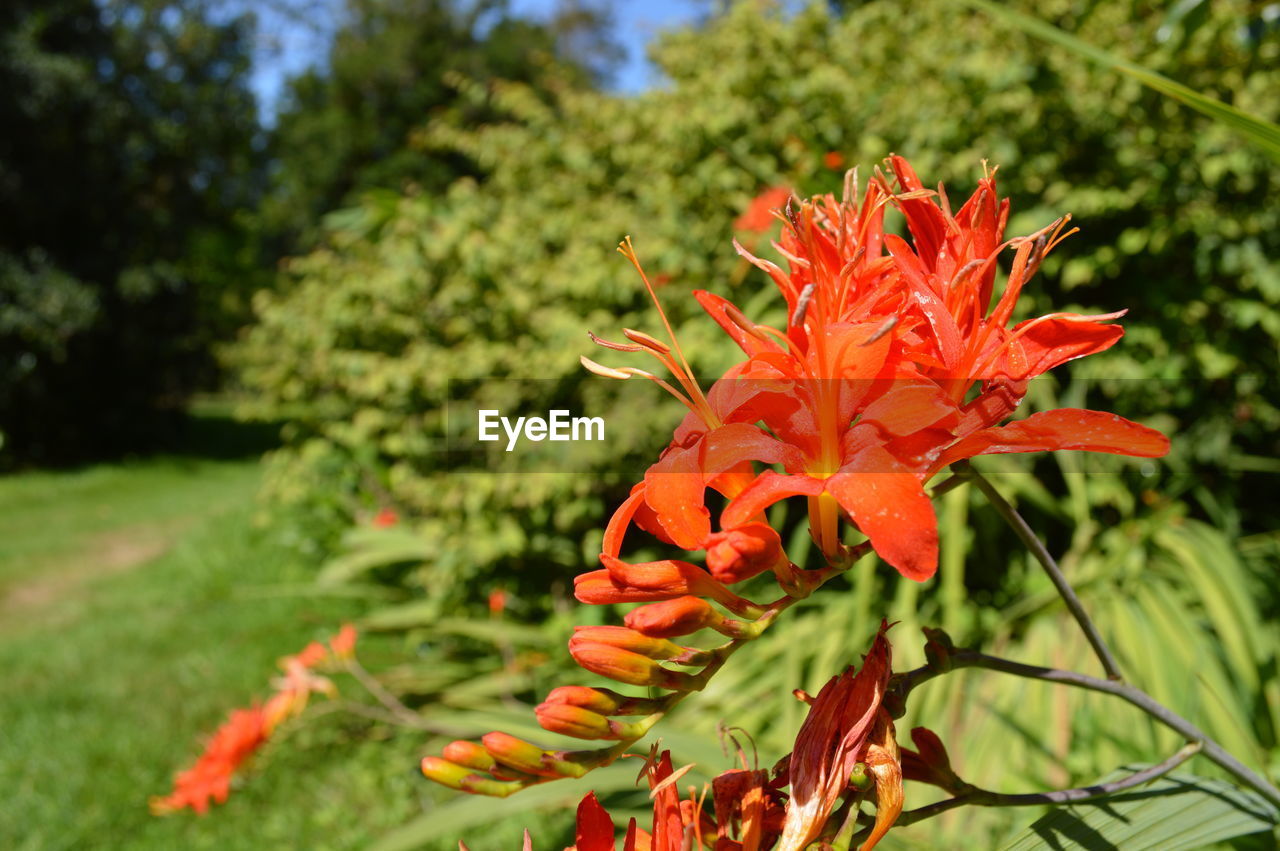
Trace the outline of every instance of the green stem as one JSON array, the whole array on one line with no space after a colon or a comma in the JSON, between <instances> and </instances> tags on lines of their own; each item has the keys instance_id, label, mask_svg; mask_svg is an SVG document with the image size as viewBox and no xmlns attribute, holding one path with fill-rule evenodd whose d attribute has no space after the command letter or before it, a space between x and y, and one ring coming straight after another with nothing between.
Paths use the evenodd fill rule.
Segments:
<instances>
[{"instance_id":1,"label":"green stem","mask_svg":"<svg viewBox=\"0 0 1280 851\"><path fill-rule=\"evenodd\" d=\"M1110 680L1120 682L1124 679L1113 655L1056 561L1023 518L983 475L966 462L957 463L957 474L967 476L982 492L991 504L1013 529L1045 571L1070 612L1080 627Z\"/></svg>"},{"instance_id":2,"label":"green stem","mask_svg":"<svg viewBox=\"0 0 1280 851\"><path fill-rule=\"evenodd\" d=\"M1192 723L1169 709L1141 690L1126 683L1097 678L1075 672L1029 665L986 655L973 650L957 649L948 654L948 667L952 670L962 668L983 668L1022 677L1064 684L1119 697L1198 746L1206 758L1218 765L1244 785L1253 789L1275 805L1280 806L1280 790L1247 767ZM892 688L903 703L915 687L946 672L942 668L927 665L896 676Z\"/></svg>"}]
</instances>

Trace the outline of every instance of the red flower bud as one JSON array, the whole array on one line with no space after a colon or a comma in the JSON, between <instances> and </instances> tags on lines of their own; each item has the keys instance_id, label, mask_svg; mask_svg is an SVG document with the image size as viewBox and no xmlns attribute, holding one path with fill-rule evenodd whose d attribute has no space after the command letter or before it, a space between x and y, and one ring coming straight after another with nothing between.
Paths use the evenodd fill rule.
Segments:
<instances>
[{"instance_id":1,"label":"red flower bud","mask_svg":"<svg viewBox=\"0 0 1280 851\"><path fill-rule=\"evenodd\" d=\"M543 703L534 709L539 723L547 731L584 739L620 740L638 738L645 729L638 725L611 720L602 715L583 708L563 704Z\"/></svg>"},{"instance_id":2,"label":"red flower bud","mask_svg":"<svg viewBox=\"0 0 1280 851\"><path fill-rule=\"evenodd\" d=\"M570 644L570 653L578 664L588 671L628 684L644 686L653 686L682 691L695 690L702 684L698 679L689 675L668 670L655 661L636 653L600 643L582 642Z\"/></svg>"},{"instance_id":3,"label":"red flower bud","mask_svg":"<svg viewBox=\"0 0 1280 851\"><path fill-rule=\"evenodd\" d=\"M738 614L754 618L760 616L763 609L735 594L697 565L676 560L631 564L603 553L600 558L615 585L620 588L635 589L638 593L625 601L644 602L659 601L687 595L707 597ZM574 591L582 601L579 585ZM646 597L641 594L653 594Z\"/></svg>"},{"instance_id":4,"label":"red flower bud","mask_svg":"<svg viewBox=\"0 0 1280 851\"><path fill-rule=\"evenodd\" d=\"M495 765L495 759L480 745L470 741L458 740L446 745L442 750L442 757L452 763L471 769L482 771L490 771Z\"/></svg>"},{"instance_id":5,"label":"red flower bud","mask_svg":"<svg viewBox=\"0 0 1280 851\"><path fill-rule=\"evenodd\" d=\"M910 733L916 752L905 748L901 749L901 762L903 778L938 786L954 794L959 794L966 788L966 784L957 776L952 768L944 745L936 734L924 727L916 727Z\"/></svg>"},{"instance_id":6,"label":"red flower bud","mask_svg":"<svg viewBox=\"0 0 1280 851\"><path fill-rule=\"evenodd\" d=\"M495 760L503 765L528 774L549 777L580 777L588 771L583 766L560 758L534 745L502 732L494 731L482 737L483 746Z\"/></svg>"},{"instance_id":7,"label":"red flower bud","mask_svg":"<svg viewBox=\"0 0 1280 851\"><path fill-rule=\"evenodd\" d=\"M619 603L660 601L682 595L684 591L678 590L672 591L648 590L625 586L615 581L606 568L579 575L575 579L574 595L580 602L593 605Z\"/></svg>"},{"instance_id":8,"label":"red flower bud","mask_svg":"<svg viewBox=\"0 0 1280 851\"><path fill-rule=\"evenodd\" d=\"M601 560L615 582L623 586L646 590L673 592L681 594L696 593L695 588L701 584L706 575L699 567L690 563L676 560L668 560L632 564L602 553Z\"/></svg>"},{"instance_id":9,"label":"red flower bud","mask_svg":"<svg viewBox=\"0 0 1280 851\"><path fill-rule=\"evenodd\" d=\"M578 626L569 643L571 649L575 644L590 643L600 643L642 655L654 660L665 661L675 661L681 664L704 664L710 659L704 651L679 646L665 639L647 636L625 627L615 626Z\"/></svg>"},{"instance_id":10,"label":"red flower bud","mask_svg":"<svg viewBox=\"0 0 1280 851\"><path fill-rule=\"evenodd\" d=\"M712 628L730 635L732 631L726 631L726 620L709 603L698 597L684 596L667 601L657 602L636 608L625 616L626 626L642 634L657 638L664 638L688 635L704 628Z\"/></svg>"},{"instance_id":11,"label":"red flower bud","mask_svg":"<svg viewBox=\"0 0 1280 851\"><path fill-rule=\"evenodd\" d=\"M705 543L707 568L715 579L725 583L737 583L772 569L787 560L778 533L764 522L751 522L733 529L709 535Z\"/></svg>"},{"instance_id":12,"label":"red flower bud","mask_svg":"<svg viewBox=\"0 0 1280 851\"><path fill-rule=\"evenodd\" d=\"M622 695L609 689L574 686L563 686L552 690L544 700L544 704L560 704L579 707L604 715L647 715L659 709L661 701L647 698L635 698Z\"/></svg>"}]
</instances>

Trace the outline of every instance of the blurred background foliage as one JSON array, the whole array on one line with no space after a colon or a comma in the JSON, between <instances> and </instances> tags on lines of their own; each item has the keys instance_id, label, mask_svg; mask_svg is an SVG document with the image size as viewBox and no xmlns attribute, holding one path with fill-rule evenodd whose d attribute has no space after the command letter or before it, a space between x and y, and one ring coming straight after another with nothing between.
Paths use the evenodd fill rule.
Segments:
<instances>
[{"instance_id":1,"label":"blurred background foliage","mask_svg":"<svg viewBox=\"0 0 1280 851\"><path fill-rule=\"evenodd\" d=\"M596 356L586 336L659 324L638 278L613 247L630 233L699 374L716 375L737 351L691 299L696 287L727 295L760 322L782 317L771 286L732 251L733 235L771 257L767 234L735 230L735 220L766 187L837 192L846 167L868 172L890 151L908 156L926 182L946 181L953 202L968 195L988 160L1014 204L1009 233L1026 233L1069 211L1083 230L1052 255L1022 301L1022 312L1129 310L1124 341L1035 388L1031 409L1077 404L1112 410L1166 430L1175 450L1160 464L1108 464L1063 453L993 478L1049 542L1133 679L1271 778L1280 773L1280 602L1274 504L1280 418L1280 219L1276 163L1226 128L1126 77L1039 42L953 0L869 1L782 7L760 2L718 3L698 26L665 34L652 48L662 84L629 97L601 90L616 57L605 7L568 3L549 21L520 20L501 4L411 0L348 0L327 63L294 78L274 126L263 127L244 93L245 19L195 3L59 3L2 12L4 92L20 132L0 140L0 203L16 226L0 235L0 427L11 462L42 461L113 449L111 423L135 439L157 411L172 419L191 390L224 382L248 418L283 425L283 446L269 455L258 514L298 557L316 564L318 592L366 599L364 629L381 637L381 678L425 719L403 751L434 752L444 740L500 728L552 745L528 709L549 687L584 680L562 649L573 624L607 615L572 603L571 577L594 566L604 520L666 441L680 414L644 387L583 380L577 355ZM717 745L717 723L745 727L766 767L788 750L804 709L788 697L858 660L881 616L895 620L896 668L922 663L920 626L946 626L956 641L1029 662L1092 670L1088 651L1041 573L977 493L963 487L938 504L944 551L939 577L920 587L870 565L793 611L660 730L665 743L706 779L732 764ZM925 722L941 734L965 779L1006 792L1093 781L1124 762L1162 759L1179 743L1114 700L968 671L922 687L901 730ZM1238 0L1172 4L1049 0L1011 5L1263 119L1279 119L1276 8ZM607 419L609 442L575 453L573 470L516 476L449 453L478 402L530 415L561 406ZM495 805L428 788L384 847L516 838L521 810L571 801L582 789L565 783ZM895 847L997 847L1033 815L968 809L890 835ZM201 86L165 87L167 44L180 44ZM626 807L643 808L629 768L595 778ZM798 562L809 554L799 518L778 516ZM568 840L562 815L538 816L544 840ZM369 523L384 508L400 517L390 530ZM171 151L172 120L192 128ZM154 107L119 105L135 90ZM492 828L498 805L515 820Z\"/></svg>"}]
</instances>

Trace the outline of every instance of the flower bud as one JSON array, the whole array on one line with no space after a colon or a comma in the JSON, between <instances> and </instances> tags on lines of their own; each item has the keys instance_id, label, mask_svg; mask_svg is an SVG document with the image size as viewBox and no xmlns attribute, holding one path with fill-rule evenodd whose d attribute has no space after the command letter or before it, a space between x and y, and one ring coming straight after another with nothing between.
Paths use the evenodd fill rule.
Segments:
<instances>
[{"instance_id":1,"label":"flower bud","mask_svg":"<svg viewBox=\"0 0 1280 851\"><path fill-rule=\"evenodd\" d=\"M505 733L494 731L482 737L483 746L495 760L505 766L533 775L548 777L581 777L588 771L582 765L562 759L532 744Z\"/></svg>"},{"instance_id":2,"label":"flower bud","mask_svg":"<svg viewBox=\"0 0 1280 851\"><path fill-rule=\"evenodd\" d=\"M949 757L944 745L936 734L924 727L917 727L911 730L911 739L917 750L901 749L901 765L904 778L937 786L954 794L961 794L969 786L957 776L950 763Z\"/></svg>"},{"instance_id":3,"label":"flower bud","mask_svg":"<svg viewBox=\"0 0 1280 851\"><path fill-rule=\"evenodd\" d=\"M925 627L923 631L927 639L924 650L927 663L933 668L940 672L950 672L953 667L952 655L955 649L953 641L947 633L940 629Z\"/></svg>"},{"instance_id":4,"label":"flower bud","mask_svg":"<svg viewBox=\"0 0 1280 851\"><path fill-rule=\"evenodd\" d=\"M631 564L603 553L600 558L615 585L657 595L650 597L632 596L628 600L638 602L660 601L687 595L707 597L719 603L735 613L752 618L759 617L763 609L735 594L701 568L691 563L675 560Z\"/></svg>"},{"instance_id":5,"label":"flower bud","mask_svg":"<svg viewBox=\"0 0 1280 851\"><path fill-rule=\"evenodd\" d=\"M425 777L449 788L470 793L498 797L505 797L524 787L524 783L509 781L502 781L474 773L469 769L438 757L425 757L421 763L421 770Z\"/></svg>"},{"instance_id":6,"label":"flower bud","mask_svg":"<svg viewBox=\"0 0 1280 851\"><path fill-rule=\"evenodd\" d=\"M581 667L596 674L628 684L644 686L656 686L668 689L685 691L696 690L702 684L695 677L666 669L655 661L637 653L604 644L589 642L570 643L570 654Z\"/></svg>"},{"instance_id":7,"label":"flower bud","mask_svg":"<svg viewBox=\"0 0 1280 851\"><path fill-rule=\"evenodd\" d=\"M457 790L462 790L462 781L475 773L471 769L456 764L444 758L428 756L421 761L421 771L427 778L450 788Z\"/></svg>"},{"instance_id":8,"label":"flower bud","mask_svg":"<svg viewBox=\"0 0 1280 851\"><path fill-rule=\"evenodd\" d=\"M730 623L702 598L691 596L684 596L670 600L654 603L636 608L625 616L626 626L642 634L657 638L664 638L688 635L704 628L711 628L728 635L736 634Z\"/></svg>"},{"instance_id":9,"label":"flower bud","mask_svg":"<svg viewBox=\"0 0 1280 851\"><path fill-rule=\"evenodd\" d=\"M660 709L661 701L647 698L627 697L609 689L578 686L563 686L552 690L544 700L544 704L560 704L580 707L606 716L623 715L647 715Z\"/></svg>"},{"instance_id":10,"label":"flower bud","mask_svg":"<svg viewBox=\"0 0 1280 851\"><path fill-rule=\"evenodd\" d=\"M607 569L601 569L580 575L575 578L574 596L582 603L594 605L635 602L648 602L666 600L684 594L682 590L669 591L640 589L621 584L614 580Z\"/></svg>"},{"instance_id":11,"label":"flower bud","mask_svg":"<svg viewBox=\"0 0 1280 851\"><path fill-rule=\"evenodd\" d=\"M666 639L647 636L625 627L615 626L575 626L575 633L569 642L571 649L574 644L589 643L600 643L639 654L658 661L673 661L679 664L696 665L704 664L711 659L705 651L680 646Z\"/></svg>"},{"instance_id":12,"label":"flower bud","mask_svg":"<svg viewBox=\"0 0 1280 851\"><path fill-rule=\"evenodd\" d=\"M667 560L632 564L602 553L601 561L615 582L626 587L648 590L670 592L685 594L692 592L691 586L697 584L701 575L705 575L701 569L691 563L675 560Z\"/></svg>"},{"instance_id":13,"label":"flower bud","mask_svg":"<svg viewBox=\"0 0 1280 851\"><path fill-rule=\"evenodd\" d=\"M787 560L778 533L764 522L751 522L730 530L712 534L705 541L707 567L711 575L719 581L730 584L740 582L772 569Z\"/></svg>"},{"instance_id":14,"label":"flower bud","mask_svg":"<svg viewBox=\"0 0 1280 851\"><path fill-rule=\"evenodd\" d=\"M458 740L446 745L442 750L443 758L457 765L480 771L490 771L496 764L492 756L480 745L470 741Z\"/></svg>"},{"instance_id":15,"label":"flower bud","mask_svg":"<svg viewBox=\"0 0 1280 851\"><path fill-rule=\"evenodd\" d=\"M542 703L534 710L539 723L547 731L584 739L619 740L637 738L643 734L644 728L639 725L623 722L613 721L600 714L579 707L562 704Z\"/></svg>"}]
</instances>

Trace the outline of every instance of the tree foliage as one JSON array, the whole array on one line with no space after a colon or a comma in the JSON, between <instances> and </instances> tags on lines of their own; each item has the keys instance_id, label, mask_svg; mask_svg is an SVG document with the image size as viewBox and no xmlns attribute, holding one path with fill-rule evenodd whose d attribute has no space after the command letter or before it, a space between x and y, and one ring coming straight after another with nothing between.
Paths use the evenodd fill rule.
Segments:
<instances>
[{"instance_id":1,"label":"tree foliage","mask_svg":"<svg viewBox=\"0 0 1280 851\"><path fill-rule=\"evenodd\" d=\"M252 239L236 217L260 192L261 168L255 157L256 109L246 84L248 28L245 18L216 23L197 6L153 0L109 2L58 0L7 4L0 14L0 122L7 128L0 141L0 215L6 223L0 242L0 424L6 454L26 460L66 460L145 445L167 430L191 385L212 365L205 352L210 333L205 320L219 311L220 300L264 282L245 276L253 256Z\"/></svg>"},{"instance_id":2,"label":"tree foliage","mask_svg":"<svg viewBox=\"0 0 1280 851\"><path fill-rule=\"evenodd\" d=\"M1239 498L1258 457L1274 451L1276 411L1263 385L1275 371L1276 306L1274 172L1263 157L1220 127L1133 82L1001 30L985 17L940 0L905 16L890 2L866 2L839 19L819 6L790 17L744 2L698 31L672 33L655 51L669 84L627 99L562 84L551 99L521 84L472 84L467 90L478 105L514 117L470 130L439 120L422 137L429 150L474 161L487 177L457 181L445 191L378 198L347 213L324 246L290 264L287 295L261 297L258 324L235 353L246 383L261 395L260 415L291 415L291 446L275 457L269 501L302 509L321 541L343 520L380 501L420 514L443 559L481 573L522 564L579 566L589 531L621 484L618 458L600 458L597 476L527 477L515 488L495 477L453 475L440 464L446 394L467 396L468 381L509 376L572 382L587 330L653 326L643 290L612 248L630 232L677 321L691 315L689 288L740 289L749 275L728 244L735 218L764 186L783 182L806 192L837 188L841 175L823 162L828 151L864 168L892 150L909 154L962 193L987 159L997 165L1019 215L1010 232L1027 232L1069 209L1084 230L1045 265L1044 303L1085 310L1129 307L1129 338L1085 376L1120 412L1164 410L1162 424L1184 435L1165 491L1196 491L1196 510L1231 529L1259 527ZM1126 53L1138 42L1161 45L1146 61L1189 84L1266 115L1271 43L1238 39L1242 6L1216 7L1194 23L1166 21L1175 36L1156 40L1162 23L1125 4L1086 6L1060 2L1038 10L1097 44ZM636 435L633 443L610 441L620 455L654 437ZM700 327L691 324L686 349L697 352ZM536 404L532 389L509 404ZM632 421L621 407L605 415Z\"/></svg>"},{"instance_id":3,"label":"tree foliage","mask_svg":"<svg viewBox=\"0 0 1280 851\"><path fill-rule=\"evenodd\" d=\"M266 210L269 226L287 239L311 240L323 214L357 202L362 193L377 189L401 191L410 186L437 193L460 176L480 173L461 152L424 149L414 138L415 131L430 121L448 120L463 126L491 121L492 111L461 97L451 75L460 74L475 80L503 79L538 86L553 66L581 84L607 72L615 50L603 35L604 14L591 6L571 3L547 23L512 15L504 2L459 3L454 0L346 0L326 62L293 78L273 135L276 161L271 196Z\"/></svg>"}]
</instances>

